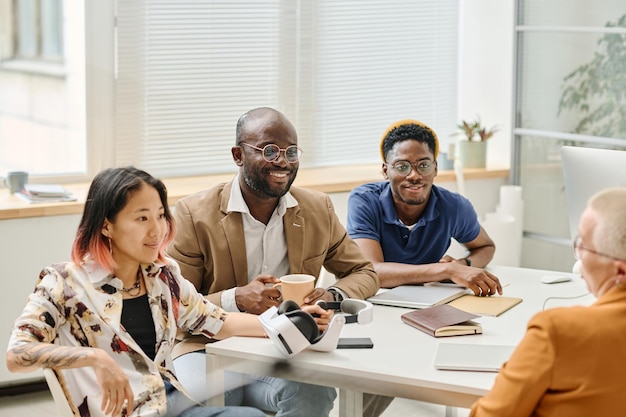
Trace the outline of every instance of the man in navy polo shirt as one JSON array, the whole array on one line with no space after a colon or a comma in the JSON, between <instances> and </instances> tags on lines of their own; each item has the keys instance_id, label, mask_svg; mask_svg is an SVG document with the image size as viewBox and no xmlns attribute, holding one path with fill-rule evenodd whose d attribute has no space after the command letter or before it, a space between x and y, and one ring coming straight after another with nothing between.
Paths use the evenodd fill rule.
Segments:
<instances>
[{"instance_id":1,"label":"man in navy polo shirt","mask_svg":"<svg viewBox=\"0 0 626 417\"><path fill-rule=\"evenodd\" d=\"M347 231L368 259L373 263L380 280L380 287L389 288L404 284L413 284L449 280L472 290L476 295L487 296L502 293L501 285L497 277L482 268L493 258L495 250L494 243L479 223L476 212L468 199L432 184L437 173L438 140L435 131L417 120L402 120L391 125L384 134L381 142L382 170L385 181L370 183L357 187L351 192L348 202ZM455 259L446 254L452 237L469 251L464 258Z\"/></svg>"}]
</instances>

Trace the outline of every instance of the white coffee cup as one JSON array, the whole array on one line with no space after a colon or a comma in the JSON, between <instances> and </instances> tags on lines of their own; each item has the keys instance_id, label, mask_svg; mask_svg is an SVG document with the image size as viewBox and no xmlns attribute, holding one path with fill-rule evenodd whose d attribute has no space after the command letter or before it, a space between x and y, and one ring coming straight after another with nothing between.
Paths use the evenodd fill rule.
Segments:
<instances>
[{"instance_id":1,"label":"white coffee cup","mask_svg":"<svg viewBox=\"0 0 626 417\"><path fill-rule=\"evenodd\" d=\"M25 186L28 182L28 173L23 171L14 171L12 172L8 172L6 178L4 179L4 183L9 190L12 195L23 190Z\"/></svg>"},{"instance_id":2,"label":"white coffee cup","mask_svg":"<svg viewBox=\"0 0 626 417\"><path fill-rule=\"evenodd\" d=\"M300 305L304 305L304 298L314 290L315 276L304 274L289 274L279 278L281 282L274 285L274 288L279 288L281 292L283 301L289 299L294 301Z\"/></svg>"}]
</instances>

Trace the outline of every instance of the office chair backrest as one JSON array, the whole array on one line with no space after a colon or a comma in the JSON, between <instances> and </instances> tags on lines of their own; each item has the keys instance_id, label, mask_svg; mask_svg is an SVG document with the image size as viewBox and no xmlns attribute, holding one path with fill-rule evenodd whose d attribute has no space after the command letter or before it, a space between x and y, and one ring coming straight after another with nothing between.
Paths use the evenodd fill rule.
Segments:
<instances>
[{"instance_id":1,"label":"office chair backrest","mask_svg":"<svg viewBox=\"0 0 626 417\"><path fill-rule=\"evenodd\" d=\"M59 413L60 417L79 417L79 413L74 411L68 398L63 385L59 379L58 373L50 368L44 368L43 373L55 403L56 408Z\"/></svg>"}]
</instances>

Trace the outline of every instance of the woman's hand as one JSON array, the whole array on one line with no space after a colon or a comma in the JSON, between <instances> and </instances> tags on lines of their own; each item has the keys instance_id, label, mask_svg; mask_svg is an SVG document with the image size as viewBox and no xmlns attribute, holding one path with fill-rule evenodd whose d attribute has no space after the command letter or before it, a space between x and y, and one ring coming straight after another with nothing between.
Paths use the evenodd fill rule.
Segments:
<instances>
[{"instance_id":1,"label":"woman's hand","mask_svg":"<svg viewBox=\"0 0 626 417\"><path fill-rule=\"evenodd\" d=\"M329 324L334 312L333 310L326 310L316 304L314 305L308 305L302 306L302 310L312 315L313 316L318 327L321 332L325 331Z\"/></svg>"},{"instance_id":2,"label":"woman's hand","mask_svg":"<svg viewBox=\"0 0 626 417\"><path fill-rule=\"evenodd\" d=\"M96 353L96 359L92 366L95 372L97 380L101 389L102 397L101 409L105 414L115 416L120 415L122 409L126 407L126 414L131 415L134 408L134 396L127 376L113 359L105 352L99 349L95 349Z\"/></svg>"}]
</instances>

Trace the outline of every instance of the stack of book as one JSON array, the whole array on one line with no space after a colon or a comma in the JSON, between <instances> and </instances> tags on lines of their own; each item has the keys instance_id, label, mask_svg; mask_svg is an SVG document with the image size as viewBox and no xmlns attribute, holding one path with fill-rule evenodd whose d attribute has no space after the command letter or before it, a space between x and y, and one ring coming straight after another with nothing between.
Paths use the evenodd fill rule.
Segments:
<instances>
[{"instance_id":1,"label":"stack of book","mask_svg":"<svg viewBox=\"0 0 626 417\"><path fill-rule=\"evenodd\" d=\"M24 188L21 192L16 193L17 196L30 203L40 203L61 202L76 201L76 198L61 185L49 184L26 184Z\"/></svg>"}]
</instances>

